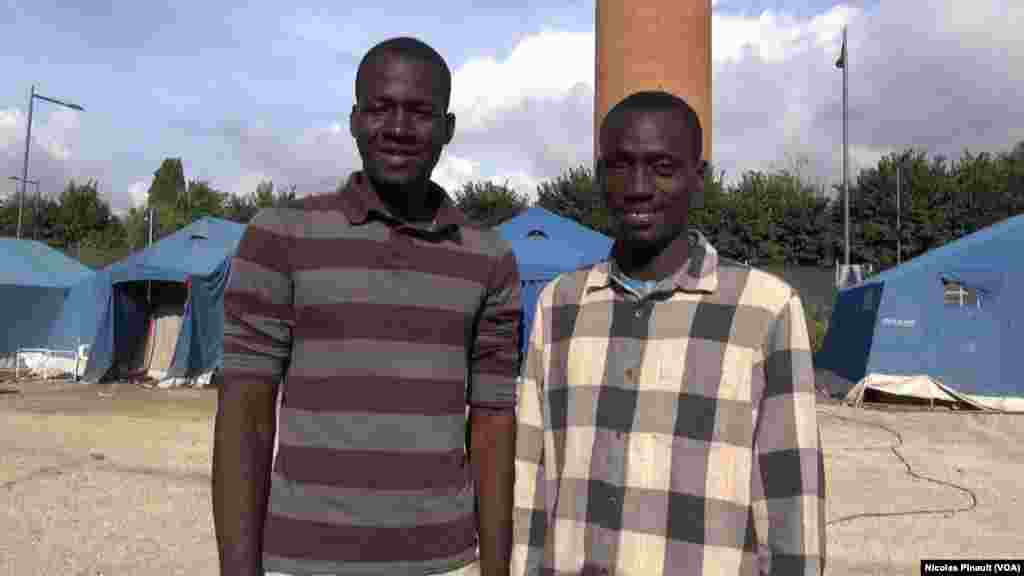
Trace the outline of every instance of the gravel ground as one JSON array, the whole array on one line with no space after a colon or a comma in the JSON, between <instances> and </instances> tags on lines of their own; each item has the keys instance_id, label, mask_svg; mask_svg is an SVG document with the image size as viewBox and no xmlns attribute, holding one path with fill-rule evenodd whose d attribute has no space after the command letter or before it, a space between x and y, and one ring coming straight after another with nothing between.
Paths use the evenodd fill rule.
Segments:
<instances>
[{"instance_id":1,"label":"gravel ground","mask_svg":"<svg viewBox=\"0 0 1024 576\"><path fill-rule=\"evenodd\" d=\"M0 531L0 574L21 576L46 575L104 576L146 574L199 576L217 573L209 488L210 446L216 391L177 390L159 391L130 386L105 386L21 384L22 394L0 396Z\"/></svg>"},{"instance_id":2,"label":"gravel ground","mask_svg":"<svg viewBox=\"0 0 1024 576\"><path fill-rule=\"evenodd\" d=\"M217 392L210 390L150 390L127 384L94 386L38 382L0 385L19 392L0 394L0 537L0 575L34 576L213 575L217 573L209 489L210 449ZM1024 416L860 409L828 404L819 407L829 489L828 575L918 574L921 558L1011 558L1024 556L1024 530L1019 529L1024 503L1018 483L1024 475Z\"/></svg>"}]
</instances>

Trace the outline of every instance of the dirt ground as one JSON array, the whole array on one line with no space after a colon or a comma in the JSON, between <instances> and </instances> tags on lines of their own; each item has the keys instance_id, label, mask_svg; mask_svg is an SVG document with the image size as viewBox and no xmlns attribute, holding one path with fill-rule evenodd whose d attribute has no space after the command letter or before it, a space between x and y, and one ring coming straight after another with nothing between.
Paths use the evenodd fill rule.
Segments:
<instances>
[{"instance_id":1,"label":"dirt ground","mask_svg":"<svg viewBox=\"0 0 1024 576\"><path fill-rule=\"evenodd\" d=\"M0 559L0 575L34 576L215 575L217 570L210 501L210 451L216 399L215 390L151 390L128 384L8 383L0 385ZM828 484L828 575L919 574L920 558L1018 558L1024 556L1024 495L1019 487L1024 470L1024 416L864 409L823 403L819 408Z\"/></svg>"}]
</instances>

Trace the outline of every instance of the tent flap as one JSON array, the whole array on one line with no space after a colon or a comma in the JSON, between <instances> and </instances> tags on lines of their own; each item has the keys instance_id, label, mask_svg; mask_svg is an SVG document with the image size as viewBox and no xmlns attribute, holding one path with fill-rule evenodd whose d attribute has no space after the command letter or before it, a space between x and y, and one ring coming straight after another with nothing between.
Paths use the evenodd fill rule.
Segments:
<instances>
[{"instance_id":1,"label":"tent flap","mask_svg":"<svg viewBox=\"0 0 1024 576\"><path fill-rule=\"evenodd\" d=\"M845 398L846 402L855 405L862 405L866 391L872 390L904 398L910 398L925 401L942 401L958 403L977 410L1008 412L1024 412L1024 399L999 398L962 393L938 380L927 375L895 375L872 373L867 376L851 389Z\"/></svg>"},{"instance_id":2,"label":"tent flap","mask_svg":"<svg viewBox=\"0 0 1024 576\"><path fill-rule=\"evenodd\" d=\"M183 327L180 333L175 352L175 358L168 373L168 377L191 377L211 371L219 366L223 352L223 334L224 322L223 299L230 274L230 259L225 259L211 274L204 276L194 276L189 279L190 294L183 319Z\"/></svg>"}]
</instances>

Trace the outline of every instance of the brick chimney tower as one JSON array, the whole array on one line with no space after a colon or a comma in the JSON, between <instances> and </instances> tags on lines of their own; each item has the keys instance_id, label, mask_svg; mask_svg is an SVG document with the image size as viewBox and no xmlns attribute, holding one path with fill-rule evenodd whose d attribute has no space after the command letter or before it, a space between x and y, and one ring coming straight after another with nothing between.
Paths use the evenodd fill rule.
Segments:
<instances>
[{"instance_id":1,"label":"brick chimney tower","mask_svg":"<svg viewBox=\"0 0 1024 576\"><path fill-rule=\"evenodd\" d=\"M596 159L598 147L597 129L608 110L627 95L636 91L661 89L685 99L699 116L703 130L703 158L711 160L712 77L711 34L712 0L596 0L596 45L594 151Z\"/></svg>"}]
</instances>

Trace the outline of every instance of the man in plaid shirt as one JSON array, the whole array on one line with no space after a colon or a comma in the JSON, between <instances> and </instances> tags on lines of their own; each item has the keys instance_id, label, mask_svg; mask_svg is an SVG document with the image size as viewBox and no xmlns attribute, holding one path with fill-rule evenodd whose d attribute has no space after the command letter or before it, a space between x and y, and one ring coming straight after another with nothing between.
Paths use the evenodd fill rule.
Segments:
<instances>
[{"instance_id":1,"label":"man in plaid shirt","mask_svg":"<svg viewBox=\"0 0 1024 576\"><path fill-rule=\"evenodd\" d=\"M703 193L702 131L696 114L683 100L664 92L637 92L611 109L601 126L598 178L616 223L616 241L608 261L557 278L543 290L536 310L518 403L512 574L713 575L810 575L823 573L825 560L824 481L809 342L801 300L791 286L768 274L718 257L714 247L688 225L688 210Z\"/></svg>"}]
</instances>

